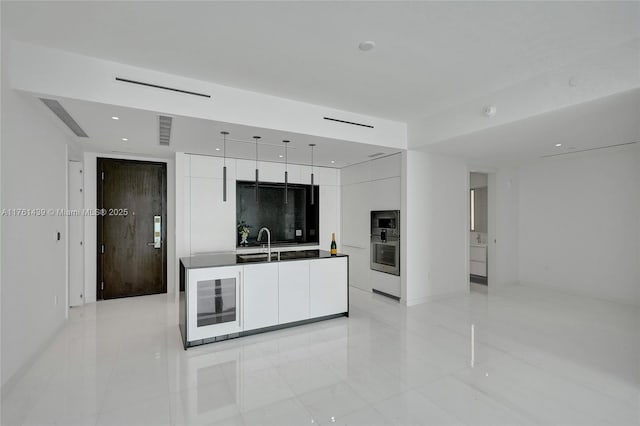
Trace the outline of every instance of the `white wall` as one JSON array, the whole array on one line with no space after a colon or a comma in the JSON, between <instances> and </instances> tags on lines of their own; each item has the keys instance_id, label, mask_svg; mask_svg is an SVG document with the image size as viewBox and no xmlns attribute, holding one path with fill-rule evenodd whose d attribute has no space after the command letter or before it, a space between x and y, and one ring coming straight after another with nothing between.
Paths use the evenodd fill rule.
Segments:
<instances>
[{"instance_id":1,"label":"white wall","mask_svg":"<svg viewBox=\"0 0 640 426\"><path fill-rule=\"evenodd\" d=\"M396 154L387 157L358 164L341 169L342 199L342 227L343 231L342 248L343 252L349 255L350 284L368 292L373 288L401 297L401 290L400 277L370 270L370 210L401 210L401 184L402 154ZM406 232L401 219L401 241ZM401 261L403 255L401 249Z\"/></svg>"},{"instance_id":2,"label":"white wall","mask_svg":"<svg viewBox=\"0 0 640 426\"><path fill-rule=\"evenodd\" d=\"M176 227L175 208L176 203L175 174L175 165L172 159L168 160L159 158L89 152L84 154L84 197L85 209L97 209L97 157L112 158L146 161L163 162L167 163L167 268L167 292L172 293L175 288L175 278L177 274L175 267L175 263L171 261L176 255L176 236L175 231ZM97 293L97 261L96 257L97 239L97 216L86 216L84 226L85 242L84 246L85 268L85 303L96 302Z\"/></svg>"},{"instance_id":3,"label":"white wall","mask_svg":"<svg viewBox=\"0 0 640 426\"><path fill-rule=\"evenodd\" d=\"M41 217L22 217L6 216L2 218L1 317L1 334L2 350L1 381L4 393L7 384L12 382L48 342L64 322L66 313L66 281L67 263L66 218L47 214ZM3 42L2 57L2 124L1 135L2 209L19 208L66 208L67 190L67 137L54 123L55 118L46 116L46 110L33 99L10 89L7 80L7 56ZM61 241L56 241L56 231L61 231Z\"/></svg>"},{"instance_id":4,"label":"white wall","mask_svg":"<svg viewBox=\"0 0 640 426\"><path fill-rule=\"evenodd\" d=\"M495 273L491 272L493 263L490 259L489 291L497 290L503 286L517 283L519 279L519 246L518 242L519 228L519 214L518 171L514 168L501 168L495 174L495 199L490 195L490 209L495 207L495 233L491 232L491 223L490 225L489 246L495 245ZM490 247L489 256L493 252Z\"/></svg>"},{"instance_id":5,"label":"white wall","mask_svg":"<svg viewBox=\"0 0 640 426\"><path fill-rule=\"evenodd\" d=\"M519 172L519 272L521 283L550 286L556 289L617 301L640 304L640 243L639 239L640 197L640 147L636 144L629 147L614 148L545 159L522 167Z\"/></svg>"},{"instance_id":6,"label":"white wall","mask_svg":"<svg viewBox=\"0 0 640 426\"><path fill-rule=\"evenodd\" d=\"M463 226L468 219L468 199L469 177L467 165L464 160L435 154L409 150L404 154L403 165L403 216L406 230L403 247L405 256L403 283L403 292L406 296L406 305L412 305L439 298L468 292L468 227Z\"/></svg>"}]
</instances>

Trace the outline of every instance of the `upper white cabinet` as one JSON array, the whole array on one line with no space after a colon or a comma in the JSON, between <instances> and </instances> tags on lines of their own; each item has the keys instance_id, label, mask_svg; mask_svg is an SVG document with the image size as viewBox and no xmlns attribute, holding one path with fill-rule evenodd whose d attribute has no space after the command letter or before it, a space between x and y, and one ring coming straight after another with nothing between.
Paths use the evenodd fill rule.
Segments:
<instances>
[{"instance_id":1,"label":"upper white cabinet","mask_svg":"<svg viewBox=\"0 0 640 426\"><path fill-rule=\"evenodd\" d=\"M186 155L185 167L186 175L193 177L208 178L223 179L223 168L226 163L228 180L234 180L236 173L236 159L227 159L226 162L221 157L217 157L198 155Z\"/></svg>"},{"instance_id":2,"label":"upper white cabinet","mask_svg":"<svg viewBox=\"0 0 640 426\"><path fill-rule=\"evenodd\" d=\"M318 317L346 312L348 311L347 262L347 257L341 258L334 258L313 260L309 262L310 291L309 295L310 305L310 317Z\"/></svg>"},{"instance_id":3,"label":"upper white cabinet","mask_svg":"<svg viewBox=\"0 0 640 426\"><path fill-rule=\"evenodd\" d=\"M310 317L309 303L309 267L310 261L279 262L279 323L282 324L307 319Z\"/></svg>"},{"instance_id":4,"label":"upper white cabinet","mask_svg":"<svg viewBox=\"0 0 640 426\"><path fill-rule=\"evenodd\" d=\"M389 178L379 179L368 183L369 187L370 200L369 205L369 210L400 210L401 204L401 177L387 177Z\"/></svg>"},{"instance_id":5,"label":"upper white cabinet","mask_svg":"<svg viewBox=\"0 0 640 426\"><path fill-rule=\"evenodd\" d=\"M248 265L244 266L243 309L244 321L243 328L246 330L256 329L270 326L277 325L279 312L278 303L278 263L266 263L266 264Z\"/></svg>"},{"instance_id":6,"label":"upper white cabinet","mask_svg":"<svg viewBox=\"0 0 640 426\"><path fill-rule=\"evenodd\" d=\"M263 182L284 182L284 173L285 169L284 164L258 161L259 180ZM254 181L255 179L256 162L249 160L236 160L236 176L237 180L250 181Z\"/></svg>"},{"instance_id":7,"label":"upper white cabinet","mask_svg":"<svg viewBox=\"0 0 640 426\"><path fill-rule=\"evenodd\" d=\"M259 176L259 180L265 182L271 182L284 183L285 163L280 163L258 161ZM311 167L306 165L288 164L287 167L289 183L310 185ZM322 167L314 167L314 185L339 185L339 173L338 169ZM247 160L236 160L236 178L239 180L254 181L256 165L255 161Z\"/></svg>"}]
</instances>

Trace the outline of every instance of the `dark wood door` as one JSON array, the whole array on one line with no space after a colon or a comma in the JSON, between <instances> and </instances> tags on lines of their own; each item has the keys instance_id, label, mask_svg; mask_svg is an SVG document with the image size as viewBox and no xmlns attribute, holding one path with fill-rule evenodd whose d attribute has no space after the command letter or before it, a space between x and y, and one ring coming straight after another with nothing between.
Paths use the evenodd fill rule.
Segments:
<instances>
[{"instance_id":1,"label":"dark wood door","mask_svg":"<svg viewBox=\"0 0 640 426\"><path fill-rule=\"evenodd\" d=\"M98 261L97 294L99 299L105 299L163 293L167 291L166 274L166 164L160 163L98 158L98 207L102 213L98 218L98 244L97 251ZM160 235L155 234L158 224L160 229ZM159 242L153 236L159 236Z\"/></svg>"}]
</instances>

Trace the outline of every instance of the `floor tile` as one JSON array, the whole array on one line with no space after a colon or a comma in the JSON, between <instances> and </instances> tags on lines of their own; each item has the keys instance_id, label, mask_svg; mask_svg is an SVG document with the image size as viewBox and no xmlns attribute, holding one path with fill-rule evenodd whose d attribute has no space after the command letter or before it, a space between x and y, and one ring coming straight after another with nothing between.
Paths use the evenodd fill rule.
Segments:
<instances>
[{"instance_id":1,"label":"floor tile","mask_svg":"<svg viewBox=\"0 0 640 426\"><path fill-rule=\"evenodd\" d=\"M348 384L341 382L297 396L298 400L303 404L312 415L315 420L321 423L326 423L357 410L367 405L366 401L359 396Z\"/></svg>"},{"instance_id":2,"label":"floor tile","mask_svg":"<svg viewBox=\"0 0 640 426\"><path fill-rule=\"evenodd\" d=\"M246 426L288 426L309 425L313 425L313 417L302 405L296 398L290 398L243 413L242 417Z\"/></svg>"},{"instance_id":3,"label":"floor tile","mask_svg":"<svg viewBox=\"0 0 640 426\"><path fill-rule=\"evenodd\" d=\"M395 425L462 425L463 423L449 413L434 404L422 395L416 391L411 390L401 394L374 404L373 407L381 413Z\"/></svg>"}]
</instances>

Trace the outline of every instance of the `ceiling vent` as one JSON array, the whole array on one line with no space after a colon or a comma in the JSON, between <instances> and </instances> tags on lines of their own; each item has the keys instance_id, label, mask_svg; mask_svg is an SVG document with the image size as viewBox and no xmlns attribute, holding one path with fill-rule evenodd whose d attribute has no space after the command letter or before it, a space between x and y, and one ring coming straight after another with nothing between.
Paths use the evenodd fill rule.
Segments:
<instances>
[{"instance_id":1,"label":"ceiling vent","mask_svg":"<svg viewBox=\"0 0 640 426\"><path fill-rule=\"evenodd\" d=\"M200 93L192 91L164 86L151 83L143 82L124 78L116 77L115 80L120 82L139 85L154 88L170 91L191 95L200 97L211 98L211 96L207 94Z\"/></svg>"},{"instance_id":2,"label":"ceiling vent","mask_svg":"<svg viewBox=\"0 0 640 426\"><path fill-rule=\"evenodd\" d=\"M384 155L384 153L382 152L377 152L379 153L375 153L367 156L370 158L373 158L378 157Z\"/></svg>"},{"instance_id":3,"label":"ceiling vent","mask_svg":"<svg viewBox=\"0 0 640 426\"><path fill-rule=\"evenodd\" d=\"M76 136L80 137L87 138L88 136L75 120L71 116L57 100L42 98L39 99L63 122Z\"/></svg>"},{"instance_id":4,"label":"ceiling vent","mask_svg":"<svg viewBox=\"0 0 640 426\"><path fill-rule=\"evenodd\" d=\"M366 124L348 121L327 117L323 117L325 120L337 122L341 123L346 124L357 126L370 128L374 128L374 126Z\"/></svg>"},{"instance_id":5,"label":"ceiling vent","mask_svg":"<svg viewBox=\"0 0 640 426\"><path fill-rule=\"evenodd\" d=\"M160 115L159 118L159 144L165 146L170 146L170 140L172 124L172 117Z\"/></svg>"},{"instance_id":6,"label":"ceiling vent","mask_svg":"<svg viewBox=\"0 0 640 426\"><path fill-rule=\"evenodd\" d=\"M590 148L578 150L573 150L566 152L559 153L541 156L541 158L547 158L566 155L574 154L591 151L605 149L622 146L631 145L635 144L640 142L634 141L635 142L630 142L610 145L606 146Z\"/></svg>"}]
</instances>

